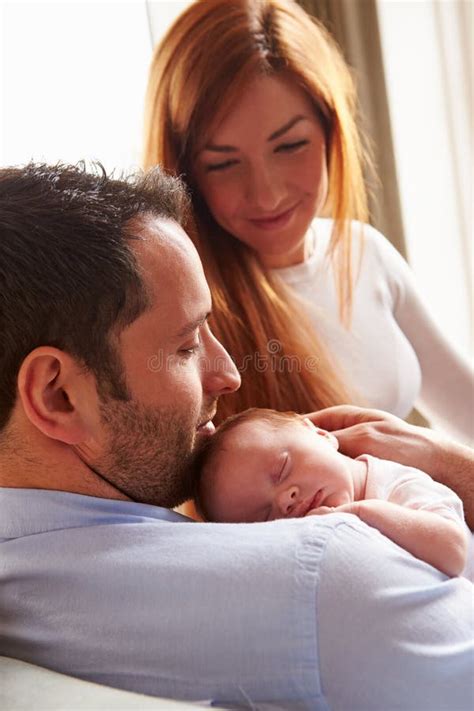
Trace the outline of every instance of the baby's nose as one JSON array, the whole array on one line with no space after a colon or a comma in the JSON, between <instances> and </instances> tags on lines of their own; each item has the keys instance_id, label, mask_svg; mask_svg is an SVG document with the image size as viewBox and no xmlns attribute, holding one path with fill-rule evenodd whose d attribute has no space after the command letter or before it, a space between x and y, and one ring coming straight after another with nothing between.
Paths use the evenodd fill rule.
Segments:
<instances>
[{"instance_id":1,"label":"baby's nose","mask_svg":"<svg viewBox=\"0 0 474 711\"><path fill-rule=\"evenodd\" d=\"M279 497L278 504L280 511L283 516L289 516L292 512L297 502L298 493L298 489L296 486L292 486L285 489L280 493Z\"/></svg>"}]
</instances>

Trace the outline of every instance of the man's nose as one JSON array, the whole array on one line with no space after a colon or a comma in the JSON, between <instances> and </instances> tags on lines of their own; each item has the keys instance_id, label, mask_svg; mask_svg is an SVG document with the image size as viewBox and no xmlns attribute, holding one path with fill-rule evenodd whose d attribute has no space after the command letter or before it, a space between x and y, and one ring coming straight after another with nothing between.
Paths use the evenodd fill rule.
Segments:
<instances>
[{"instance_id":1,"label":"man's nose","mask_svg":"<svg viewBox=\"0 0 474 711\"><path fill-rule=\"evenodd\" d=\"M209 354L206 370L204 374L204 389L210 396L217 397L234 392L240 387L241 381L239 372L229 354L218 340L211 334L212 341L214 346Z\"/></svg>"},{"instance_id":2,"label":"man's nose","mask_svg":"<svg viewBox=\"0 0 474 711\"><path fill-rule=\"evenodd\" d=\"M289 516L294 509L298 501L298 487L294 485L283 488L278 494L277 499L277 505L280 512L283 516Z\"/></svg>"}]
</instances>

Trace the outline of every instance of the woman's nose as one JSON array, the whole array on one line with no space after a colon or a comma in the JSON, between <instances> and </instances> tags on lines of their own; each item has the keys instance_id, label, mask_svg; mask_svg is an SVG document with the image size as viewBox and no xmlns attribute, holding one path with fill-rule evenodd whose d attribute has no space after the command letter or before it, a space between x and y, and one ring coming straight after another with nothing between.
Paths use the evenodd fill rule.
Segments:
<instances>
[{"instance_id":1,"label":"woman's nose","mask_svg":"<svg viewBox=\"0 0 474 711\"><path fill-rule=\"evenodd\" d=\"M259 166L253 170L248 186L248 197L249 201L257 210L266 214L276 211L281 204L283 197L283 190L279 184L278 177L275 172L264 166Z\"/></svg>"},{"instance_id":2,"label":"woman's nose","mask_svg":"<svg viewBox=\"0 0 474 711\"><path fill-rule=\"evenodd\" d=\"M289 516L292 512L297 504L298 498L298 487L294 485L284 488L278 495L277 504L281 514L284 516Z\"/></svg>"}]
</instances>

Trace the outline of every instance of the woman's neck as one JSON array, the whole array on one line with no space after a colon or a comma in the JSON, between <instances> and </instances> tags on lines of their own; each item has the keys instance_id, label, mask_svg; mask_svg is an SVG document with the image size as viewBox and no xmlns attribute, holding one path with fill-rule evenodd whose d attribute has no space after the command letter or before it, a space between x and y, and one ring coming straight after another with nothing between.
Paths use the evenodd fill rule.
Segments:
<instances>
[{"instance_id":1,"label":"woman's neck","mask_svg":"<svg viewBox=\"0 0 474 711\"><path fill-rule=\"evenodd\" d=\"M293 251L280 254L258 254L263 265L267 269L279 269L298 265L308 260L314 252L316 236L315 238L314 230L310 228L307 231L303 240Z\"/></svg>"}]
</instances>

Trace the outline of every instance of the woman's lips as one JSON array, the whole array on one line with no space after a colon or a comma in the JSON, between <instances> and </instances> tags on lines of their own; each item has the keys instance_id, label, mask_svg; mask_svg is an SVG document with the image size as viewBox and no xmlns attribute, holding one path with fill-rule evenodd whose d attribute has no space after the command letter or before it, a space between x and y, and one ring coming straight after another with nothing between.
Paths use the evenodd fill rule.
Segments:
<instances>
[{"instance_id":1,"label":"woman's lips","mask_svg":"<svg viewBox=\"0 0 474 711\"><path fill-rule=\"evenodd\" d=\"M285 211L280 213L276 216L259 218L253 218L249 219L250 223L261 229L268 230L279 229L285 226L289 222L297 208L298 204Z\"/></svg>"}]
</instances>

